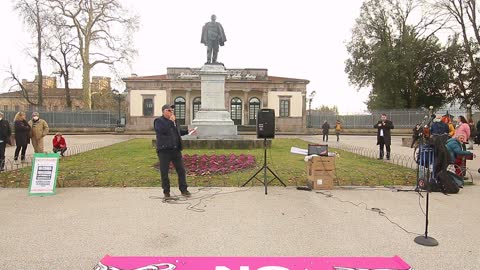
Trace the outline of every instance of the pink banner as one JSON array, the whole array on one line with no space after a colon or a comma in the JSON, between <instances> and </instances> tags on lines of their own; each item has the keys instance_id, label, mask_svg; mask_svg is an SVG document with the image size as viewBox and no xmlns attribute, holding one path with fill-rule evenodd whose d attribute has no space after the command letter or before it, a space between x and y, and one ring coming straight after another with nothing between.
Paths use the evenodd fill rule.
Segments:
<instances>
[{"instance_id":1,"label":"pink banner","mask_svg":"<svg viewBox=\"0 0 480 270\"><path fill-rule=\"evenodd\" d=\"M328 270L408 270L412 268L399 257L354 257L350 258L342 257L114 257L106 255L93 270Z\"/></svg>"}]
</instances>

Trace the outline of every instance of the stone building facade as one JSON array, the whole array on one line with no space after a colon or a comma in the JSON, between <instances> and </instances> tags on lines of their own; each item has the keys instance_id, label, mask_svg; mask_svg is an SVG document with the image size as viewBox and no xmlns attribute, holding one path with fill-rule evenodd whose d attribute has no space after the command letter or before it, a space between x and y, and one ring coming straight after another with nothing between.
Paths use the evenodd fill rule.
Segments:
<instances>
[{"instance_id":1,"label":"stone building facade","mask_svg":"<svg viewBox=\"0 0 480 270\"><path fill-rule=\"evenodd\" d=\"M227 69L228 74L226 79L225 92L225 106L228 110L236 126L255 126L257 113L260 108L269 108L275 110L277 131L294 132L304 132L306 120L306 87L309 80L270 76L267 69ZM175 113L178 121L183 125L190 125L196 113L201 107L201 97L199 68L167 68L167 74L152 76L132 76L124 79L128 93L127 98L127 119L126 128L132 130L151 130L153 126L153 120L161 114L161 108L163 104L175 104Z\"/></svg>"},{"instance_id":2,"label":"stone building facade","mask_svg":"<svg viewBox=\"0 0 480 270\"><path fill-rule=\"evenodd\" d=\"M66 93L65 88L57 88L57 78L53 77L43 76L43 111L63 111L67 109L66 102ZM110 82L110 77L100 77L94 76L92 78L91 87L93 95L92 98L97 107L93 109L102 110L112 110L116 108L115 102L112 97ZM11 91L13 92L0 93L0 111L34 111L38 110L37 106L30 104L23 95L21 91ZM71 88L70 93L73 110L84 110L83 90L78 88ZM27 91L29 98L35 103L37 102L38 76L32 81L22 80L22 84Z\"/></svg>"}]
</instances>

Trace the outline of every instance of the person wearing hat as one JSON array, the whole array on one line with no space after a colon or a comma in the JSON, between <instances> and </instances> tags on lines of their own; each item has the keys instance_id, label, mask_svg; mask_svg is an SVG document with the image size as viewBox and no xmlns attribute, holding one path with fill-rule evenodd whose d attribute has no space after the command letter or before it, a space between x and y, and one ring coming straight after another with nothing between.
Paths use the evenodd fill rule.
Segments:
<instances>
[{"instance_id":1,"label":"person wearing hat","mask_svg":"<svg viewBox=\"0 0 480 270\"><path fill-rule=\"evenodd\" d=\"M67 147L65 139L60 132L57 132L53 138L52 142L53 146L53 152L55 153L60 152L60 154L63 158L65 152L67 149Z\"/></svg>"},{"instance_id":2,"label":"person wearing hat","mask_svg":"<svg viewBox=\"0 0 480 270\"><path fill-rule=\"evenodd\" d=\"M181 136L186 135L191 131L180 130L180 128L176 121L174 113L174 105L166 104L162 106L162 115L154 120L154 129L156 133L156 149L160 164L160 172L163 191L165 199L169 199L171 197L170 192L170 180L168 175L170 162L172 162L176 170L178 176L179 188L182 195L187 197L192 195L187 188L188 188L186 180L186 172L181 152L183 148Z\"/></svg>"},{"instance_id":3,"label":"person wearing hat","mask_svg":"<svg viewBox=\"0 0 480 270\"><path fill-rule=\"evenodd\" d=\"M4 171L5 161L5 152L7 143L10 144L11 128L9 122L5 119L4 118L4 114L0 110L0 171Z\"/></svg>"},{"instance_id":4,"label":"person wearing hat","mask_svg":"<svg viewBox=\"0 0 480 270\"><path fill-rule=\"evenodd\" d=\"M44 151L44 147L43 138L48 134L49 130L48 123L44 120L39 118L39 113L37 112L33 112L32 115L32 120L28 121L31 128L31 141L34 148L34 152L37 153L43 153Z\"/></svg>"}]
</instances>

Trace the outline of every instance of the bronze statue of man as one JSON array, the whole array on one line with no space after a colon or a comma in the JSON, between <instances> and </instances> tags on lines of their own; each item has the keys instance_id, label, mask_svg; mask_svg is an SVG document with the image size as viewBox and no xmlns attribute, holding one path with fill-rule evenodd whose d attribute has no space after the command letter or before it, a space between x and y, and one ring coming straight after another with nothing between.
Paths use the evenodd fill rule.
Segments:
<instances>
[{"instance_id":1,"label":"bronze statue of man","mask_svg":"<svg viewBox=\"0 0 480 270\"><path fill-rule=\"evenodd\" d=\"M211 21L206 23L203 27L202 30L201 42L207 46L207 64L221 64L217 60L218 53L219 49L219 46L223 46L226 41L226 36L223 28L221 24L216 21L216 15L211 15Z\"/></svg>"}]
</instances>

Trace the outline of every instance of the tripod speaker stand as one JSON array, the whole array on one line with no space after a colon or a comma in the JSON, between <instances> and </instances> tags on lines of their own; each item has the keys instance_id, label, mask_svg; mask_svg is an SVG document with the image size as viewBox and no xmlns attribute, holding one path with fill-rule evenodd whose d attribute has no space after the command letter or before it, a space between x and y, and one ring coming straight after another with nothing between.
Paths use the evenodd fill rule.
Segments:
<instances>
[{"instance_id":1,"label":"tripod speaker stand","mask_svg":"<svg viewBox=\"0 0 480 270\"><path fill-rule=\"evenodd\" d=\"M420 235L415 238L414 242L420 245L427 246L438 246L438 241L432 237L428 236L429 216L429 195L431 191L431 182L434 181L435 175L435 169L434 162L435 164L434 152L434 148L431 146L426 146L422 144L419 147L419 163L418 176L420 176L420 172L422 172L423 180L423 187L426 188L427 196L426 194L426 199L425 230L424 235ZM420 188L417 180L417 188Z\"/></svg>"},{"instance_id":2,"label":"tripod speaker stand","mask_svg":"<svg viewBox=\"0 0 480 270\"><path fill-rule=\"evenodd\" d=\"M261 168L243 184L242 187L246 185L255 178L257 180L264 184L265 189L265 193L267 196L267 185L276 179L278 179L281 184L286 188L286 184L279 178L277 174L270 169L267 164L267 140L268 139L264 138L264 160L263 167ZM267 178L267 170L275 177L269 180ZM263 182L262 180L257 178L257 175L263 171Z\"/></svg>"}]
</instances>

